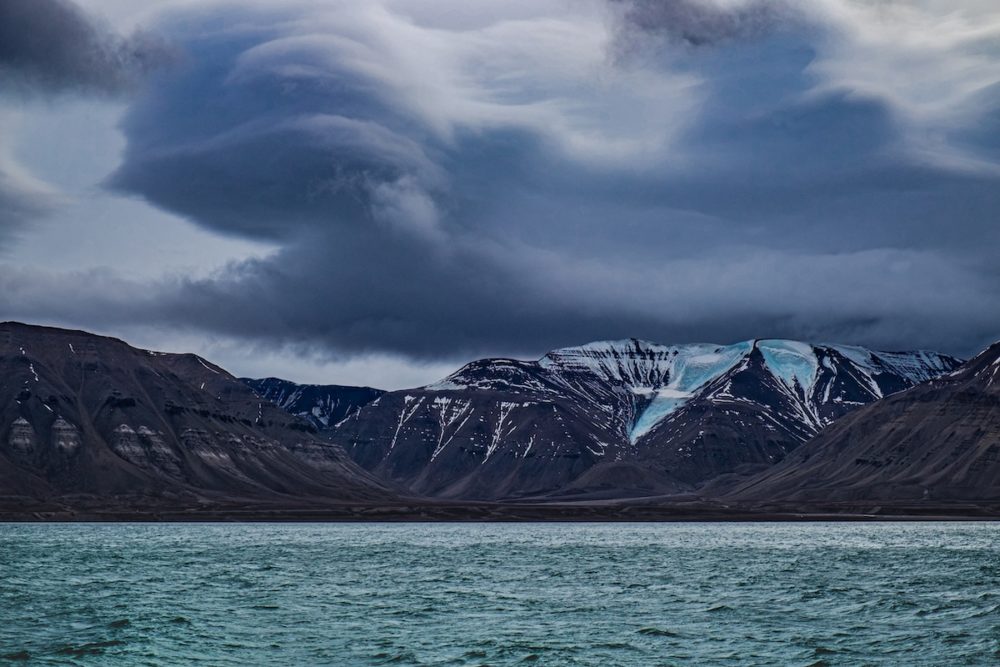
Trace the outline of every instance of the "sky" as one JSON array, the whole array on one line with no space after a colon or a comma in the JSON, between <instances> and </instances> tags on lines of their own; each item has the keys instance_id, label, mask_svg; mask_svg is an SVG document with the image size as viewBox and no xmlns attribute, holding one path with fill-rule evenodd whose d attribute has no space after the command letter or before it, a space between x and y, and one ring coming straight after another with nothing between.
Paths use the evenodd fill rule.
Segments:
<instances>
[{"instance_id":1,"label":"sky","mask_svg":"<svg viewBox=\"0 0 1000 667\"><path fill-rule=\"evenodd\" d=\"M994 0L377 0L368 1L0 0L0 318L82 328L155 349L198 352L237 374L398 388L433 382L470 359L488 356L538 357L549 349L597 340L636 337L665 343L719 342L778 337L896 349L925 348L967 357L1000 337L1000 10Z\"/></svg>"}]
</instances>

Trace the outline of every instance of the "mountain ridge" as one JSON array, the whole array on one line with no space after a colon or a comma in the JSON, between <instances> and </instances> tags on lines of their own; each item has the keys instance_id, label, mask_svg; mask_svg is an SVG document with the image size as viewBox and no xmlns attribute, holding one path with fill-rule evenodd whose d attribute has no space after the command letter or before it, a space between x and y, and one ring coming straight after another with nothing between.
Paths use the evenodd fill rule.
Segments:
<instances>
[{"instance_id":1,"label":"mountain ridge","mask_svg":"<svg viewBox=\"0 0 1000 667\"><path fill-rule=\"evenodd\" d=\"M921 501L937 498L968 500L1000 500L1000 345L998 341L954 371L863 408L837 422L778 465L736 486L727 497L734 501L756 503L891 501Z\"/></svg>"},{"instance_id":2,"label":"mountain ridge","mask_svg":"<svg viewBox=\"0 0 1000 667\"><path fill-rule=\"evenodd\" d=\"M773 339L751 340L729 345L698 344L669 346L633 339L603 341L551 351L536 361L489 359L472 361L440 381L422 387L384 394L329 432L362 466L422 494L461 498L497 498L556 493L562 488L573 493L608 493L625 478L639 481L629 494L690 490L711 477L747 464L764 465L776 461L848 410L953 369L960 363L955 357L931 352L878 352L852 346L825 346ZM587 473L590 490L571 487ZM544 466L536 465L539 455L547 459Z\"/></svg>"},{"instance_id":3,"label":"mountain ridge","mask_svg":"<svg viewBox=\"0 0 1000 667\"><path fill-rule=\"evenodd\" d=\"M301 384L275 377L265 378L238 378L264 400L268 400L290 413L310 421L319 430L329 428L353 414L362 407L384 394L385 390L364 386Z\"/></svg>"},{"instance_id":4,"label":"mountain ridge","mask_svg":"<svg viewBox=\"0 0 1000 667\"><path fill-rule=\"evenodd\" d=\"M946 513L978 512L976 503L1000 501L1000 342L961 365L956 358L932 352L882 352L851 346L758 338L729 345L661 345L635 339L604 341L554 350L535 361L490 358L470 362L436 383L396 392L332 385L299 385L274 378L241 380L199 355L145 350L83 331L0 323L0 505L5 516L18 507L64 507L70 518L83 504L110 517L164 511L241 516L370 516L364 508L383 508L385 517L546 516L588 515L627 518L631 507L642 507L641 516L790 516L788 512L864 512L886 506L908 514L933 505Z\"/></svg>"},{"instance_id":5,"label":"mountain ridge","mask_svg":"<svg viewBox=\"0 0 1000 667\"><path fill-rule=\"evenodd\" d=\"M343 450L317 437L313 426L258 398L231 374L197 355L166 353L135 348L122 340L81 331L7 322L0 324L0 466L0 495L58 496L88 494L103 497L129 496L207 499L310 497L374 499L392 497L396 492L352 463Z\"/></svg>"}]
</instances>

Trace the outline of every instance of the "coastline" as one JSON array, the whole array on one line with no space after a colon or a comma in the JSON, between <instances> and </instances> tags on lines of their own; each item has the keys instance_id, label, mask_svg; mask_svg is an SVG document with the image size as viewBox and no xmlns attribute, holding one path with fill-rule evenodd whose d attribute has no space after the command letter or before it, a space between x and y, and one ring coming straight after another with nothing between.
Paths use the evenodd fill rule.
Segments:
<instances>
[{"instance_id":1,"label":"coastline","mask_svg":"<svg viewBox=\"0 0 1000 667\"><path fill-rule=\"evenodd\" d=\"M608 523L637 522L873 522L900 521L1000 521L1000 503L944 503L931 506L861 503L838 505L728 507L707 503L547 503L541 504L424 502L370 505L355 503L330 504L228 503L194 506L127 506L69 505L56 502L42 502L19 507L0 506L0 523L40 522L44 523L197 522L271 522L286 523L309 522L347 523L363 522L384 523L453 523L604 522Z\"/></svg>"}]
</instances>

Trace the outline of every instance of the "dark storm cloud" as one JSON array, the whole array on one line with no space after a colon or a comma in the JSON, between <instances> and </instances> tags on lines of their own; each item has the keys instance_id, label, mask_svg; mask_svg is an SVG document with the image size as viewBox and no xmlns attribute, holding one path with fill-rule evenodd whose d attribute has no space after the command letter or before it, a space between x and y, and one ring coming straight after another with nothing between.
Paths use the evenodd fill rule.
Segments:
<instances>
[{"instance_id":1,"label":"dark storm cloud","mask_svg":"<svg viewBox=\"0 0 1000 667\"><path fill-rule=\"evenodd\" d=\"M34 92L39 91L47 93L69 91L115 94L131 88L152 68L158 65L167 57L168 51L161 41L145 33L137 33L127 38L120 36L68 0L3 0L0 4L0 83L9 91Z\"/></svg>"},{"instance_id":2,"label":"dark storm cloud","mask_svg":"<svg viewBox=\"0 0 1000 667\"><path fill-rule=\"evenodd\" d=\"M621 7L626 34L621 36L626 39L633 30L662 34L692 46L704 46L728 40L759 37L801 19L802 15L793 5L781 0L753 0L728 6L718 4L713 0L614 0L612 4Z\"/></svg>"},{"instance_id":3,"label":"dark storm cloud","mask_svg":"<svg viewBox=\"0 0 1000 667\"><path fill-rule=\"evenodd\" d=\"M122 127L128 140L124 161L109 183L217 232L278 242L280 250L268 257L238 263L210 278L164 284L129 308L132 317L275 343L299 342L332 351L382 350L420 356L484 353L528 353L597 338L636 336L665 341L732 340L760 336L819 338L894 347L927 346L963 353L1000 331L1000 315L987 308L1000 294L991 251L999 242L1000 179L987 140L970 129L999 108L982 101L963 110L966 126L938 126L905 108L906 99L924 99L890 77L862 87L869 63L856 66L839 46L847 27L823 28L838 17L799 17L778 2L693 2L617 2L630 26L651 36L639 52L620 53L600 76L588 75L608 61L594 23L542 19L462 31L415 24L383 9L347 3L329 11L191 9L160 26L183 46L187 57L133 105Z\"/></svg>"},{"instance_id":4,"label":"dark storm cloud","mask_svg":"<svg viewBox=\"0 0 1000 667\"><path fill-rule=\"evenodd\" d=\"M125 38L68 0L1 0L0 5L0 97L11 101L65 94L120 96L133 90L153 70L172 59L172 52L163 41L140 31ZM0 161L0 243L26 227L31 221L52 212L60 203L58 194L20 174L11 160Z\"/></svg>"}]
</instances>

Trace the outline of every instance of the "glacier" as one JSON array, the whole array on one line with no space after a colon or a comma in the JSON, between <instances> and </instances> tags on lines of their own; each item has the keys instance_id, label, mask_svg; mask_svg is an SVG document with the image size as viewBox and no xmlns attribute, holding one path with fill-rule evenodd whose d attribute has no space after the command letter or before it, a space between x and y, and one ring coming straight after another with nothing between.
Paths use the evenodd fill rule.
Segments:
<instances>
[{"instance_id":1,"label":"glacier","mask_svg":"<svg viewBox=\"0 0 1000 667\"><path fill-rule=\"evenodd\" d=\"M594 342L552 350L534 364L547 373L551 382L571 392L589 397L595 404L595 410L607 409L599 400L609 385L636 395L640 407L627 427L628 440L634 444L720 378L747 361L753 350L759 352L769 373L795 406L801 422L814 431L829 421L820 416L819 405L831 401L831 380L825 384L824 395L816 396L817 383L824 371L835 377L839 370L855 379L876 399L884 394L877 377L890 372L912 384L935 377L951 367L948 357L932 352L883 352L850 345L817 344L787 339L751 339L727 345L704 343L668 345L637 339L625 339ZM530 362L505 359L476 361L448 377L424 388L429 390L496 389L501 387L540 390L542 386L536 377L525 373ZM484 364L493 364L488 381L479 376ZM717 399L730 399L726 389L714 393ZM835 355L842 357L835 363L831 360Z\"/></svg>"}]
</instances>

